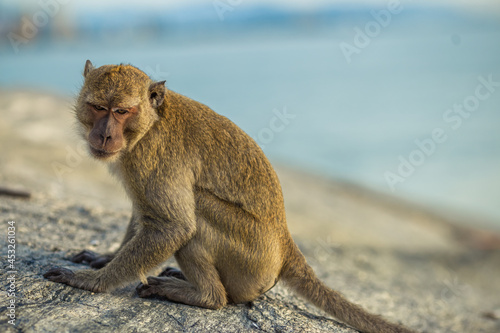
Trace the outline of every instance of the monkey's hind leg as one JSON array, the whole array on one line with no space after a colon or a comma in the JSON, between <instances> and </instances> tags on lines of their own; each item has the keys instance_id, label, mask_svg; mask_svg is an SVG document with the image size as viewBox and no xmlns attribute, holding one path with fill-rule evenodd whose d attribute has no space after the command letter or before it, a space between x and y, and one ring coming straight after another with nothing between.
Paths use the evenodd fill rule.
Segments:
<instances>
[{"instance_id":1,"label":"monkey's hind leg","mask_svg":"<svg viewBox=\"0 0 500 333\"><path fill-rule=\"evenodd\" d=\"M160 296L172 301L205 308L216 309L223 307L228 303L226 292L215 267L207 260L202 256L189 258L189 265L182 265L185 276L185 280L174 276L176 275L153 277L146 278L149 285L139 284L136 289L140 297L145 297ZM175 273L183 273L175 269Z\"/></svg>"}]
</instances>

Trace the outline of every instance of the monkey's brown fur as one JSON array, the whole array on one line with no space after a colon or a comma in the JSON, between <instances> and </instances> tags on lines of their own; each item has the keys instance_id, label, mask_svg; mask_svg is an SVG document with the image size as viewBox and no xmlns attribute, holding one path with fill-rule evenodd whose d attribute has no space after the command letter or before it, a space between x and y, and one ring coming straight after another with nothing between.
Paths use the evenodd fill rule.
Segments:
<instances>
[{"instance_id":1,"label":"monkey's brown fur","mask_svg":"<svg viewBox=\"0 0 500 333\"><path fill-rule=\"evenodd\" d=\"M281 187L273 168L257 144L246 134L229 120L204 105L165 88L164 82L154 83L146 74L134 67L127 65L94 67L88 60L84 71L85 81L76 105L76 114L81 126L83 136L89 143L91 153L97 158L108 162L111 172L119 177L133 203L133 214L122 245L115 254L101 256L85 251L72 258L78 262L86 261L100 270L84 270L76 272L61 268L53 268L44 275L48 279L95 292L104 292L138 280L143 282L136 288L140 297L161 296L176 302L218 310L230 302L238 303L251 301L274 286L281 278L298 293L330 314L364 332L411 332L411 330L388 322L380 317L366 312L323 284L317 277L293 241L287 228ZM159 277L145 277L148 272L162 263L174 254L183 273L170 269Z\"/></svg>"}]
</instances>

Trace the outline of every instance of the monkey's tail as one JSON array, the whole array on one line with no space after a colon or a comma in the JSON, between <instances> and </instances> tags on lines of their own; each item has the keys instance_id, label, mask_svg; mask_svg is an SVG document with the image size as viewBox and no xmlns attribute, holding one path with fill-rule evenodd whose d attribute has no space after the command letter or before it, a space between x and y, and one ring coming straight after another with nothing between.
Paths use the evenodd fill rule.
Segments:
<instances>
[{"instance_id":1,"label":"monkey's tail","mask_svg":"<svg viewBox=\"0 0 500 333\"><path fill-rule=\"evenodd\" d=\"M297 293L328 313L349 325L354 327L363 332L370 333L415 333L415 332L402 326L391 323L380 316L369 313L361 307L349 301L340 293L331 289L318 279L312 268L308 265L304 257L296 245L293 243L293 252L284 266L281 275L282 279Z\"/></svg>"}]
</instances>

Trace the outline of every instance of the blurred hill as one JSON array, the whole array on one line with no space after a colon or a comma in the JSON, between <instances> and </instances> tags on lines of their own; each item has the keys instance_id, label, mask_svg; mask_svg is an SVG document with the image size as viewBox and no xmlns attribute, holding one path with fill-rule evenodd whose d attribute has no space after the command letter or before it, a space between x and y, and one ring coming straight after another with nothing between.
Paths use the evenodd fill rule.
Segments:
<instances>
[{"instance_id":1,"label":"blurred hill","mask_svg":"<svg viewBox=\"0 0 500 333\"><path fill-rule=\"evenodd\" d=\"M387 13L389 5L378 3L333 3L303 8L274 3L253 2L236 2L230 3L226 1L188 2L175 4L157 3L153 6L142 6L140 2L132 2L125 6L117 6L114 2L89 5L77 2L40 1L10 1L2 0L0 4L0 50L9 50L6 46L12 43L10 33L14 33L30 40L54 41L82 39L101 40L109 35L160 39L189 34L208 35L216 33L243 33L247 30L271 30L275 27L284 28L299 28L309 31L326 26L331 26L341 28L365 23L374 19L374 14L383 11ZM494 25L498 17L498 13L491 10L486 18L483 12L471 11L459 6L453 7L438 4L434 5L400 2L396 14L391 14L389 20L414 21L416 25L424 17L427 26L436 24L453 26L465 20L478 26ZM30 36L22 35L28 31ZM32 37L30 32L36 30Z\"/></svg>"}]
</instances>

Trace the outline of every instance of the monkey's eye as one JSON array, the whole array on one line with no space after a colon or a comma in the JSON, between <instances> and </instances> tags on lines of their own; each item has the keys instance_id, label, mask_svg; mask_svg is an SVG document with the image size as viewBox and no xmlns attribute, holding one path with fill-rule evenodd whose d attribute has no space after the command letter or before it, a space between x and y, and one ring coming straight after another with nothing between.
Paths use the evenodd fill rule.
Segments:
<instances>
[{"instance_id":1,"label":"monkey's eye","mask_svg":"<svg viewBox=\"0 0 500 333\"><path fill-rule=\"evenodd\" d=\"M105 108L97 105L93 105L93 108L98 111L100 111L107 110Z\"/></svg>"},{"instance_id":2,"label":"monkey's eye","mask_svg":"<svg viewBox=\"0 0 500 333\"><path fill-rule=\"evenodd\" d=\"M128 112L128 110L123 109L119 109L115 111L117 113L121 115L127 114Z\"/></svg>"}]
</instances>

